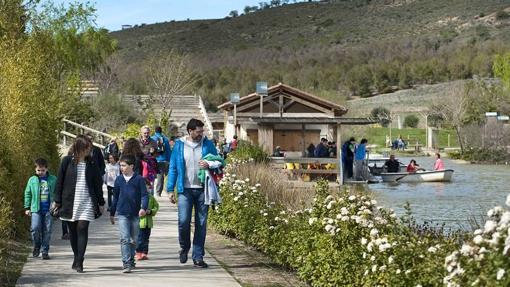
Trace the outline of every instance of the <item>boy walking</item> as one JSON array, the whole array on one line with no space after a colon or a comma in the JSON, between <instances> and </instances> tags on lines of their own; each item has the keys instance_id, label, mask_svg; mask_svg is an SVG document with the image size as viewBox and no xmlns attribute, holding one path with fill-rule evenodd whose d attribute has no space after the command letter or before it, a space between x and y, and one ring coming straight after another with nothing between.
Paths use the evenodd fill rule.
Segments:
<instances>
[{"instance_id":1,"label":"boy walking","mask_svg":"<svg viewBox=\"0 0 510 287\"><path fill-rule=\"evenodd\" d=\"M135 259L138 260L147 260L149 259L147 255L149 250L149 239L151 234L151 230L153 227L153 218L156 214L159 209L159 204L152 194L149 193L149 199L148 208L145 216L141 216L140 221L140 230L138 236L136 252Z\"/></svg>"},{"instance_id":2,"label":"boy walking","mask_svg":"<svg viewBox=\"0 0 510 287\"><path fill-rule=\"evenodd\" d=\"M38 257L42 250L42 259L45 260L51 259L48 254L51 236L52 222L52 218L49 211L50 209L50 205L54 197L54 193L56 184L56 176L50 175L48 171L48 161L42 158L35 159L35 175L29 178L24 193L24 202L25 214L31 217L31 234L33 245L32 257Z\"/></svg>"},{"instance_id":3,"label":"boy walking","mask_svg":"<svg viewBox=\"0 0 510 287\"><path fill-rule=\"evenodd\" d=\"M134 172L135 157L126 155L121 157L120 162L120 167L122 174L116 178L114 185L112 205L110 209L110 222L115 225L115 215L116 213L119 224L121 250L123 268L122 273L130 273L135 266L134 258L136 241L139 232L140 216L145 216L148 208L148 195L144 178Z\"/></svg>"}]
</instances>

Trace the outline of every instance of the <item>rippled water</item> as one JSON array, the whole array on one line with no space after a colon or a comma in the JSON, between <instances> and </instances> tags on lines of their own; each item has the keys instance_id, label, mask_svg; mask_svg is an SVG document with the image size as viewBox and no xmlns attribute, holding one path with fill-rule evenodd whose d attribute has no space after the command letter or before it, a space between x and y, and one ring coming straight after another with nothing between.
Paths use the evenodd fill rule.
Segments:
<instances>
[{"instance_id":1,"label":"rippled water","mask_svg":"<svg viewBox=\"0 0 510 287\"><path fill-rule=\"evenodd\" d=\"M420 222L426 221L440 224L445 223L446 227L457 229L469 229L470 225L467 219L475 217L480 223L482 216L492 207L505 204L506 197L510 192L510 166L498 165L481 165L461 164L444 158L445 168L455 170L452 181L448 183L402 183L396 184L384 183L370 184L368 187L380 204L386 207L393 208L400 216L404 211L403 207L406 202L410 203L415 218ZM415 158L420 166L430 170L433 166L434 158L430 157ZM401 162L407 164L411 158L399 158Z\"/></svg>"}]
</instances>

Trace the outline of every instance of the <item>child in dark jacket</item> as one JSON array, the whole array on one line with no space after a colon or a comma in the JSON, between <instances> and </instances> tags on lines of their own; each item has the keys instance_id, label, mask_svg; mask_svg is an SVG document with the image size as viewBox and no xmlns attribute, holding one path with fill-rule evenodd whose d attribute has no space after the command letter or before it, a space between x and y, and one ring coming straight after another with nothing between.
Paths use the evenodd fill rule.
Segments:
<instances>
[{"instance_id":1,"label":"child in dark jacket","mask_svg":"<svg viewBox=\"0 0 510 287\"><path fill-rule=\"evenodd\" d=\"M121 251L123 266L123 273L130 273L135 266L134 258L136 242L139 232L140 216L145 216L148 208L148 193L146 188L145 179L140 175L134 172L135 157L131 156L123 156L120 160L120 168L123 174L116 178L114 185L112 205L110 209L110 220L113 225L115 222L115 215L116 213L119 224Z\"/></svg>"},{"instance_id":2,"label":"child in dark jacket","mask_svg":"<svg viewBox=\"0 0 510 287\"><path fill-rule=\"evenodd\" d=\"M54 195L56 183L56 177L48 173L48 163L44 158L35 159L35 175L29 178L24 194L24 202L25 214L31 217L31 233L33 245L32 257L38 257L42 249L42 259L45 260L50 259L48 254L52 230L52 219L49 212L51 203L54 198Z\"/></svg>"}]
</instances>

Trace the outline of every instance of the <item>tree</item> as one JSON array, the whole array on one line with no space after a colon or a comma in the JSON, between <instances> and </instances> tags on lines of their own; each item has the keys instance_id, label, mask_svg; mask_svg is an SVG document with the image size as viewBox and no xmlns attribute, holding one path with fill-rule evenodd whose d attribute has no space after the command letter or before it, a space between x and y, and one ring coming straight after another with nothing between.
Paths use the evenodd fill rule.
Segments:
<instances>
[{"instance_id":1,"label":"tree","mask_svg":"<svg viewBox=\"0 0 510 287\"><path fill-rule=\"evenodd\" d=\"M404 127L417 128L419 122L419 118L415 115L407 115L404 120Z\"/></svg>"},{"instance_id":2,"label":"tree","mask_svg":"<svg viewBox=\"0 0 510 287\"><path fill-rule=\"evenodd\" d=\"M389 110L383 107L378 107L371 110L371 118L377 120L383 127L387 127L391 121L391 115Z\"/></svg>"},{"instance_id":3,"label":"tree","mask_svg":"<svg viewBox=\"0 0 510 287\"><path fill-rule=\"evenodd\" d=\"M163 115L168 115L170 111L170 106L174 96L190 93L198 78L196 74L192 72L188 56L180 53L174 50L168 52L162 51L156 54L148 61L147 69L148 85L150 89L149 101L149 105L153 110L156 104L162 110Z\"/></svg>"},{"instance_id":4,"label":"tree","mask_svg":"<svg viewBox=\"0 0 510 287\"><path fill-rule=\"evenodd\" d=\"M233 18L238 17L239 15L238 11L236 10L232 10L231 12L230 10L229 16Z\"/></svg>"},{"instance_id":5,"label":"tree","mask_svg":"<svg viewBox=\"0 0 510 287\"><path fill-rule=\"evenodd\" d=\"M493 66L493 71L495 76L501 79L506 88L510 89L510 53L507 53L503 55L496 55Z\"/></svg>"}]
</instances>

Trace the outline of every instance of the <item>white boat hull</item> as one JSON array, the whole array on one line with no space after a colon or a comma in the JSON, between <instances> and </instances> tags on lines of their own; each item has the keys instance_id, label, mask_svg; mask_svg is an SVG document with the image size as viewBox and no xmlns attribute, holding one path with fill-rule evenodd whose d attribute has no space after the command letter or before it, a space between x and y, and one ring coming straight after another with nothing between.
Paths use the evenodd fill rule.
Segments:
<instances>
[{"instance_id":1,"label":"white boat hull","mask_svg":"<svg viewBox=\"0 0 510 287\"><path fill-rule=\"evenodd\" d=\"M447 182L451 181L453 174L454 170L448 169L447 170L431 171L419 171L415 173L400 172L398 173L381 173L382 181L385 182Z\"/></svg>"}]
</instances>

